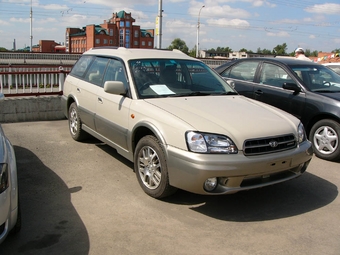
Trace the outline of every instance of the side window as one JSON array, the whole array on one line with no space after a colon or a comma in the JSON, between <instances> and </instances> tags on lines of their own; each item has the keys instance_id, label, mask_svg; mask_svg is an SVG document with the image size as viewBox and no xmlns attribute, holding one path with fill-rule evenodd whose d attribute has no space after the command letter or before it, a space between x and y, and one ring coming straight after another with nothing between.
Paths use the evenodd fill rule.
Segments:
<instances>
[{"instance_id":1,"label":"side window","mask_svg":"<svg viewBox=\"0 0 340 255\"><path fill-rule=\"evenodd\" d=\"M242 62L234 66L229 70L227 68L227 71L221 76L233 79L243 80L250 81L254 81L254 79L257 67L259 63L258 61L249 61L245 62Z\"/></svg>"},{"instance_id":2,"label":"side window","mask_svg":"<svg viewBox=\"0 0 340 255\"><path fill-rule=\"evenodd\" d=\"M273 64L265 63L264 63L261 71L260 80L260 84L264 84L276 87L282 88L283 84L288 82L292 84L293 80L285 70L278 66Z\"/></svg>"},{"instance_id":3,"label":"side window","mask_svg":"<svg viewBox=\"0 0 340 255\"><path fill-rule=\"evenodd\" d=\"M101 86L102 86L102 82L105 70L109 60L110 59L106 58L96 57L95 59L89 68L86 74L85 79L87 81L96 85Z\"/></svg>"},{"instance_id":4,"label":"side window","mask_svg":"<svg viewBox=\"0 0 340 255\"><path fill-rule=\"evenodd\" d=\"M83 77L86 71L91 64L95 57L93 56L83 55L76 63L72 69L70 73L71 74L75 76L82 77Z\"/></svg>"},{"instance_id":5,"label":"side window","mask_svg":"<svg viewBox=\"0 0 340 255\"><path fill-rule=\"evenodd\" d=\"M121 61L113 59L111 59L109 63L103 80L103 85L105 82L106 81L122 81L126 87L127 85L127 81L126 74L123 63Z\"/></svg>"}]
</instances>

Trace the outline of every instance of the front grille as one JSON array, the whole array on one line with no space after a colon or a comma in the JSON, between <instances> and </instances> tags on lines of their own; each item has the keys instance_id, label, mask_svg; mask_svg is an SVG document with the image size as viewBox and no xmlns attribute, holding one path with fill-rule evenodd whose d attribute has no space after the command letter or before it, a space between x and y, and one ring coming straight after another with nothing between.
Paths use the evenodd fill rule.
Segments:
<instances>
[{"instance_id":1,"label":"front grille","mask_svg":"<svg viewBox=\"0 0 340 255\"><path fill-rule=\"evenodd\" d=\"M280 136L263 138L253 139L246 140L244 144L244 154L248 156L265 154L278 152L281 151L292 149L297 147L297 142L294 135L290 134L288 135Z\"/></svg>"}]
</instances>

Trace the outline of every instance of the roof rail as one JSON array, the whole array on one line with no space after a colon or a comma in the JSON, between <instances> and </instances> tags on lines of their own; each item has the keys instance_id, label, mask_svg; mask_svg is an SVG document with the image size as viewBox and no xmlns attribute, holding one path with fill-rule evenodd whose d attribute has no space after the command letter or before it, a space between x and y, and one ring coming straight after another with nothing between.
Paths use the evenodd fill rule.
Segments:
<instances>
[{"instance_id":1,"label":"roof rail","mask_svg":"<svg viewBox=\"0 0 340 255\"><path fill-rule=\"evenodd\" d=\"M103 49L117 49L120 47L114 46L98 46L100 47L96 47L90 48L90 50Z\"/></svg>"}]
</instances>

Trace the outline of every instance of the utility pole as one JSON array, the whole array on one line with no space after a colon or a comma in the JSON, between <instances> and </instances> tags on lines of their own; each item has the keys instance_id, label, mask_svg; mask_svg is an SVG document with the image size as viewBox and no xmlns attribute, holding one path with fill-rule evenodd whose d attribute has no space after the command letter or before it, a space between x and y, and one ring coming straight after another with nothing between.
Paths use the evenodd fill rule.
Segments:
<instances>
[{"instance_id":1,"label":"utility pole","mask_svg":"<svg viewBox=\"0 0 340 255\"><path fill-rule=\"evenodd\" d=\"M196 53L196 58L200 57L199 56L199 37L200 21L200 14L203 7L204 9L205 5L202 5L199 11L198 17L197 28L197 38Z\"/></svg>"},{"instance_id":2,"label":"utility pole","mask_svg":"<svg viewBox=\"0 0 340 255\"><path fill-rule=\"evenodd\" d=\"M30 50L32 53L32 43L33 39L32 30L32 20L33 16L32 5L32 0L31 0L30 15Z\"/></svg>"},{"instance_id":3,"label":"utility pole","mask_svg":"<svg viewBox=\"0 0 340 255\"><path fill-rule=\"evenodd\" d=\"M160 49L162 48L161 44L162 40L162 11L163 13L162 6L162 0L159 0L159 10L157 20L157 26L156 30L158 31L157 33L158 37L157 48Z\"/></svg>"}]
</instances>

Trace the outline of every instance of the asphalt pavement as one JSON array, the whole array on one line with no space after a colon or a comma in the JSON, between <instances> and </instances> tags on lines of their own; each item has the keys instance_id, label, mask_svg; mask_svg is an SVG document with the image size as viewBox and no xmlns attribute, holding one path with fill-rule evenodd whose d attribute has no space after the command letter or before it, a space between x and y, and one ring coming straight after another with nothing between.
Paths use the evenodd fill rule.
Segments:
<instances>
[{"instance_id":1,"label":"asphalt pavement","mask_svg":"<svg viewBox=\"0 0 340 255\"><path fill-rule=\"evenodd\" d=\"M314 157L306 173L299 178L269 187L222 196L204 196L181 191L170 197L162 200L156 200L146 195L139 186L134 173L132 163L117 154L115 150L95 139L80 143L73 141L68 131L67 120L54 121L10 123L2 124L5 133L14 146L17 158L20 199L23 225L20 234L9 236L0 246L0 255L18 254L23 255L67 255L71 254L80 255L143 254L147 255L170 254L208 255L213 254L279 254L340 255L340 200L338 196L338 188L340 184L340 163L328 162Z\"/></svg>"}]
</instances>

